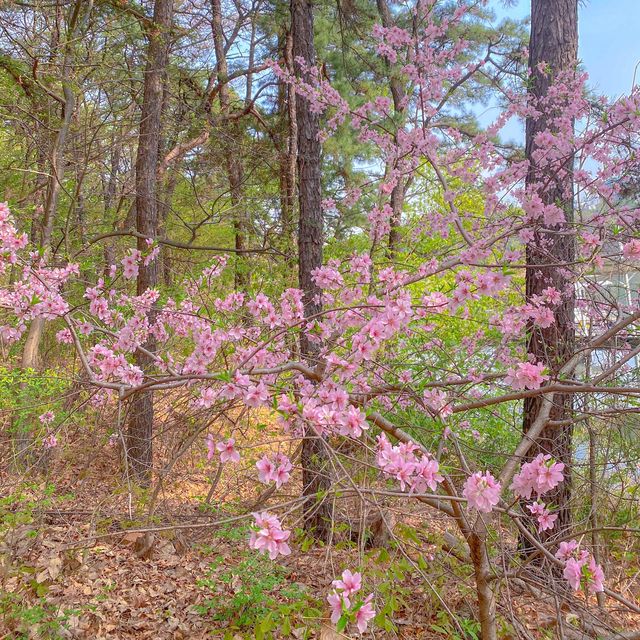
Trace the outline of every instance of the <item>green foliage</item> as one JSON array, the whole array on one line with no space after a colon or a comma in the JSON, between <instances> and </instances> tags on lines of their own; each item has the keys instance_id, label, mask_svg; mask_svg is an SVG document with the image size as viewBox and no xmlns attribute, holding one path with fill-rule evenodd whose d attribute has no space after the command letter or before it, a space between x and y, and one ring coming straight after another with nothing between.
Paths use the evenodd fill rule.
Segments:
<instances>
[{"instance_id":1,"label":"green foliage","mask_svg":"<svg viewBox=\"0 0 640 640\"><path fill-rule=\"evenodd\" d=\"M466 618L458 618L457 621L459 627L453 624L445 611L440 611L437 616L437 622L431 625L431 629L446 638L452 640L480 640L480 622ZM462 635L460 632L462 629Z\"/></svg>"},{"instance_id":2,"label":"green foliage","mask_svg":"<svg viewBox=\"0 0 640 640\"><path fill-rule=\"evenodd\" d=\"M40 437L47 430L39 423L38 416L49 410L53 411L56 415L56 424L64 420L64 411L63 394L68 385L68 381L62 377L59 371L53 370L46 370L42 372L37 372L31 369L25 370L0 367L0 405L7 414L12 416L11 429L14 434L30 433Z\"/></svg>"},{"instance_id":3,"label":"green foliage","mask_svg":"<svg viewBox=\"0 0 640 640\"><path fill-rule=\"evenodd\" d=\"M415 606L416 591L415 586L411 581L415 567L402 553L397 552L393 543L390 550L383 548L373 550L366 555L363 570L364 575L375 584L376 602L376 615L373 621L374 625L388 632L397 632L397 627L394 621L401 610ZM402 538L402 530L397 536ZM368 592L365 588L364 593Z\"/></svg>"},{"instance_id":4,"label":"green foliage","mask_svg":"<svg viewBox=\"0 0 640 640\"><path fill-rule=\"evenodd\" d=\"M0 496L0 533L6 530L20 525L31 524L34 520L36 511L50 508L61 502L73 499L73 494L56 495L56 486L48 481L44 486L30 482L25 482L10 494L5 496Z\"/></svg>"},{"instance_id":5,"label":"green foliage","mask_svg":"<svg viewBox=\"0 0 640 640\"><path fill-rule=\"evenodd\" d=\"M293 629L302 627L306 629L305 634L315 626L321 615L320 603L308 593L304 586L290 580L287 569L269 560L266 556L247 551L241 554L240 561L232 566L228 565L225 558L219 557L210 566L208 577L199 581L198 585L212 592L212 596L195 609L218 623L229 621L228 637L233 637L235 632L249 633L258 640L280 637L288 637ZM241 537L246 537L246 528L230 528L216 532L218 536L235 542Z\"/></svg>"},{"instance_id":6,"label":"green foliage","mask_svg":"<svg viewBox=\"0 0 640 640\"><path fill-rule=\"evenodd\" d=\"M43 597L39 598L36 604L27 604L19 593L0 593L0 619L2 619L4 628L10 630L11 635L5 637L15 640L25 640L36 638L43 640L61 640L69 636L65 631L68 627L68 621L71 616L76 615L81 611L74 609L62 609L55 605L46 601Z\"/></svg>"}]
</instances>

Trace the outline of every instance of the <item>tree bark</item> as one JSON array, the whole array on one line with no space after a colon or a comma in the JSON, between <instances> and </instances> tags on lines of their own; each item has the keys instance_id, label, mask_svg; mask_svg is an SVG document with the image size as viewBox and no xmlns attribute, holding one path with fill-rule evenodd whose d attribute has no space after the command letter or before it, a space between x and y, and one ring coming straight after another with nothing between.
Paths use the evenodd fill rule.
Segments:
<instances>
[{"instance_id":1,"label":"tree bark","mask_svg":"<svg viewBox=\"0 0 640 640\"><path fill-rule=\"evenodd\" d=\"M492 572L486 544L487 532L485 522L481 521L476 524L477 531L473 530L467 538L473 567L478 599L478 616L481 627L481 640L496 640L497 636L496 613L496 607L495 596L491 587Z\"/></svg>"},{"instance_id":2,"label":"tree bark","mask_svg":"<svg viewBox=\"0 0 640 640\"><path fill-rule=\"evenodd\" d=\"M392 213L390 221L390 228L388 238L387 255L390 260L394 260L397 255L401 238L400 227L402 220L402 211L404 204L406 186L403 176L397 176L397 183L393 188L391 193L390 202ZM389 89L391 93L395 114L402 114L404 110L403 102L405 95L405 89L400 81L394 74L390 64L387 60L385 65L389 73ZM382 24L386 28L391 28L395 26L391 11L386 0L376 0L376 5ZM387 163L385 175L389 175L395 167L391 163Z\"/></svg>"},{"instance_id":3,"label":"tree bark","mask_svg":"<svg viewBox=\"0 0 640 640\"><path fill-rule=\"evenodd\" d=\"M554 287L563 293L562 302L554 308L555 324L543 330L530 322L528 326L528 351L538 361L544 362L553 375L574 353L575 339L574 316L575 294L565 271L558 264L572 264L575 256L575 238L573 230L573 158L569 158L561 169L536 166L534 155L536 148L536 133L550 129L553 113L544 110L538 117L528 117L526 123L526 156L530 163L527 178L527 187L536 191L545 204L556 204L562 208L566 217L566 222L553 226L541 225L534 230L534 238L527 246L526 297L528 302L548 287ZM532 0L529 63L531 74L530 94L536 99L546 95L550 85L560 72L575 70L577 63L577 0ZM552 455L554 459L565 464L565 480L557 489L545 496L547 502L557 507L558 519L554 530L546 534L555 536L567 530L571 523L570 500L571 496L572 424L560 427L546 425L528 454L531 458L541 453ZM572 412L572 395L557 395L548 420L559 421L570 419ZM525 399L523 427L525 434L540 412L540 398ZM550 73L540 71L543 62Z\"/></svg>"},{"instance_id":4,"label":"tree bark","mask_svg":"<svg viewBox=\"0 0 640 640\"><path fill-rule=\"evenodd\" d=\"M321 205L321 176L319 130L318 115L313 113L307 100L296 94L298 193L299 197L298 252L298 265L299 285L302 291L305 317L314 316L322 311L321 290L312 279L312 271L323 264L323 221ZM302 457L303 477L303 495L309 497L305 504L305 528L320 540L327 540L330 534L330 517L329 506L322 493L330 488L326 447L323 439L311 428L307 428L303 441ZM314 41L313 12L310 0L292 0L291 5L293 61L302 58L307 66L315 66L316 59ZM300 346L303 357L313 365L317 362L318 346L303 332L300 337Z\"/></svg>"},{"instance_id":5,"label":"tree bark","mask_svg":"<svg viewBox=\"0 0 640 640\"><path fill-rule=\"evenodd\" d=\"M297 124L295 90L293 85L280 80L278 84L278 108L281 121L281 130L279 156L280 170L279 174L280 184L280 193L282 240L287 270L292 271L295 265L296 252L294 244L295 232L297 142ZM288 30L280 35L280 49L289 73L294 73L292 33Z\"/></svg>"},{"instance_id":6,"label":"tree bark","mask_svg":"<svg viewBox=\"0 0 640 640\"><path fill-rule=\"evenodd\" d=\"M77 0L70 10L60 78L64 101L62 109L62 120L52 143L49 160L49 177L47 181L46 192L42 223L39 230L39 241L43 250L50 246L59 198L66 167L65 153L67 140L76 103L76 95L73 90L71 80L75 55L76 39L81 28L87 21L92 8L92 3L87 3L84 18L80 18L83 5L82 0ZM30 325L22 354L21 365L23 369L38 368L40 346L45 324L43 318L35 318Z\"/></svg>"},{"instance_id":7,"label":"tree bark","mask_svg":"<svg viewBox=\"0 0 640 640\"><path fill-rule=\"evenodd\" d=\"M172 22L173 0L155 0L153 22L148 32L149 39L136 164L136 227L138 232L149 237L156 237L158 230L158 184L157 173L164 85L169 55L170 29ZM134 395L130 407L127 438L127 458L134 476L143 486L150 483L153 464L153 453L152 444L154 411L152 391L145 391ZM148 266L140 265L137 281L137 295L157 285L158 279L157 261L152 261ZM138 350L135 355L136 363L147 375L153 364L152 356ZM144 346L150 353L155 350L155 340L150 336ZM140 251L148 249L144 238L138 238L137 244ZM154 310L150 314L150 322L153 321Z\"/></svg>"},{"instance_id":8,"label":"tree bark","mask_svg":"<svg viewBox=\"0 0 640 640\"><path fill-rule=\"evenodd\" d=\"M244 172L241 156L241 150L242 132L237 121L233 120L229 122L228 138L229 142L226 152L226 167L230 190L230 197L233 213L233 220L236 254L235 285L236 291L246 291L248 287L248 273L242 253L246 246L246 215L244 211L245 201L243 192ZM228 69L223 30L221 0L211 0L212 14L212 28L216 58L216 69L218 78L220 107L223 115L228 115L231 109L230 94L228 82Z\"/></svg>"}]
</instances>

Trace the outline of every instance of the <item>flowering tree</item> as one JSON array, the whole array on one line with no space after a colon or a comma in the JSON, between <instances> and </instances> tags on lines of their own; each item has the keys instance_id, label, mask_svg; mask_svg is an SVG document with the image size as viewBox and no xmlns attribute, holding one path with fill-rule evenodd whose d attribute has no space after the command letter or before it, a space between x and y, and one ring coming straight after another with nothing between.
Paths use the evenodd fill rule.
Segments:
<instances>
[{"instance_id":1,"label":"flowering tree","mask_svg":"<svg viewBox=\"0 0 640 640\"><path fill-rule=\"evenodd\" d=\"M572 422L637 411L627 400L638 397L640 385L624 378L625 366L640 350L629 338L640 322L638 300L624 307L595 295L593 272L609 263L634 265L640 257L637 208L621 195L621 184L634 167L633 149L640 119L640 92L612 102L587 98L584 76L571 69L547 78L550 86L543 97L505 88L507 103L497 121L479 134L456 128L450 107L456 96L498 62L492 45L479 57L468 52L464 32L474 19L474 3L462 3L452 16L441 16L432 0L423 0L414 7L414 32L378 25L372 46L404 83L402 120L392 118L390 98L382 94L354 108L318 70L297 59L300 74L272 67L324 120L323 141L344 125L353 129L361 143L377 150L384 175L366 187L377 192L379 204L369 211L368 249L328 260L313 272L319 313L305 314L303 290L288 288L273 296L225 291L221 279L227 263L222 258L183 283L185 295L178 301L156 288L132 294L132 280L155 259L163 238L146 237L87 288L82 284L76 263L57 264L30 245L4 204L0 209L0 262L4 276L0 304L6 313L1 332L4 342L17 342L36 318L56 326L58 341L74 347L96 401L123 406L144 392L169 397L180 389L189 394L191 406L214 413L245 409L272 411L286 439L318 438L330 459L330 488L293 502L294 507L325 504L349 493L365 500L377 494L396 500L419 501L451 520L468 550L466 561L472 565L483 639L497 638L496 602L501 586L519 570L493 561L498 529L523 537L546 564L558 567L572 589L606 593L637 613L640 608L604 586L604 574L580 531L556 530L556 506L545 498L568 479L565 464L544 451L528 456L543 430L563 425L551 418L557 397L573 397ZM560 265L563 283L551 282L534 296L524 296L525 247L534 237L549 236L566 220L563 208L540 197L541 184L532 184L527 160L507 155L494 138L511 117L526 118L543 110L550 127L535 134L535 155L540 178L566 169L567 157L575 156L576 211L573 222L561 231L576 239L577 257ZM578 293L577 342L565 360L543 363L526 351L525 327L552 327L557 307ZM537 414L522 436L519 428L494 452L500 462L481 467L470 454L488 416L517 412L522 400L537 398ZM332 619L341 629L352 622L362 633L375 615L374 593L360 598L363 576L346 569L327 597ZM255 514L250 546L274 559L295 549L286 519L276 501L266 511ZM395 212L389 200L399 181L414 186L404 197L418 203L394 246L394 263L383 246ZM292 480L295 463L280 451L258 460L255 479L278 490ZM223 464L237 464L244 456L231 432L199 442ZM347 469L354 457L376 471L374 480L358 481ZM57 446L55 415L44 413L45 447ZM585 375L585 361L605 348L607 359L595 374ZM313 346L313 358L299 358L299 339ZM150 364L144 371L133 362L135 353ZM343 193L353 207L361 193ZM342 453L345 440L356 453Z\"/></svg>"}]
</instances>

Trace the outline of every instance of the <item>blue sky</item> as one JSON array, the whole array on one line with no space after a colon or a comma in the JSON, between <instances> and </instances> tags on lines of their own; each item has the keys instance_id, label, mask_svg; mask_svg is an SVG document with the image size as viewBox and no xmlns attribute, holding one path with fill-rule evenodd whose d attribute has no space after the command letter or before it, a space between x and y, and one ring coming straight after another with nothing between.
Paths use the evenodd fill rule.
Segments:
<instances>
[{"instance_id":1,"label":"blue sky","mask_svg":"<svg viewBox=\"0 0 640 640\"><path fill-rule=\"evenodd\" d=\"M640 61L640 38L638 33L640 24L640 0L581 0L579 7L579 56L590 77L590 84L601 93L611 96L616 96L630 92L635 68ZM492 4L498 16L508 16L516 18L524 18L530 14L530 0L518 0L514 5L505 9L501 0L492 0Z\"/></svg>"},{"instance_id":2,"label":"blue sky","mask_svg":"<svg viewBox=\"0 0 640 640\"><path fill-rule=\"evenodd\" d=\"M630 92L635 78L636 84L640 83L640 39L638 31L640 23L640 0L581 0L579 6L579 56L584 68L589 73L589 85L599 93L603 93L611 97L616 97ZM527 17L530 12L530 0L518 0L511 2L511 6L505 8L503 0L490 0L490 4L498 18L505 17L520 19ZM502 139L522 143L524 136L523 124L512 120L505 127L501 133ZM495 117L496 111L490 107L479 119L485 125Z\"/></svg>"}]
</instances>

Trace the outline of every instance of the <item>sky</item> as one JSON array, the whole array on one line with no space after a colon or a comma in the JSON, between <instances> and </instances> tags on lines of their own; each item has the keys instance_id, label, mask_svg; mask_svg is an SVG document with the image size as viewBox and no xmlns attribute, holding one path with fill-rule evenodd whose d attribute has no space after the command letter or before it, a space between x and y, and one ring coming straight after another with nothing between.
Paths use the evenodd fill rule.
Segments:
<instances>
[{"instance_id":1,"label":"sky","mask_svg":"<svg viewBox=\"0 0 640 640\"><path fill-rule=\"evenodd\" d=\"M603 93L614 98L630 92L636 73L636 84L640 83L640 0L580 0L578 24L579 34L579 56L584 68L589 73L589 85L599 93ZM498 17L526 18L530 13L530 0L517 0L505 9L503 0L491 0L490 4ZM510 122L502 133L502 138L516 140L523 136L521 128L516 122Z\"/></svg>"}]
</instances>

